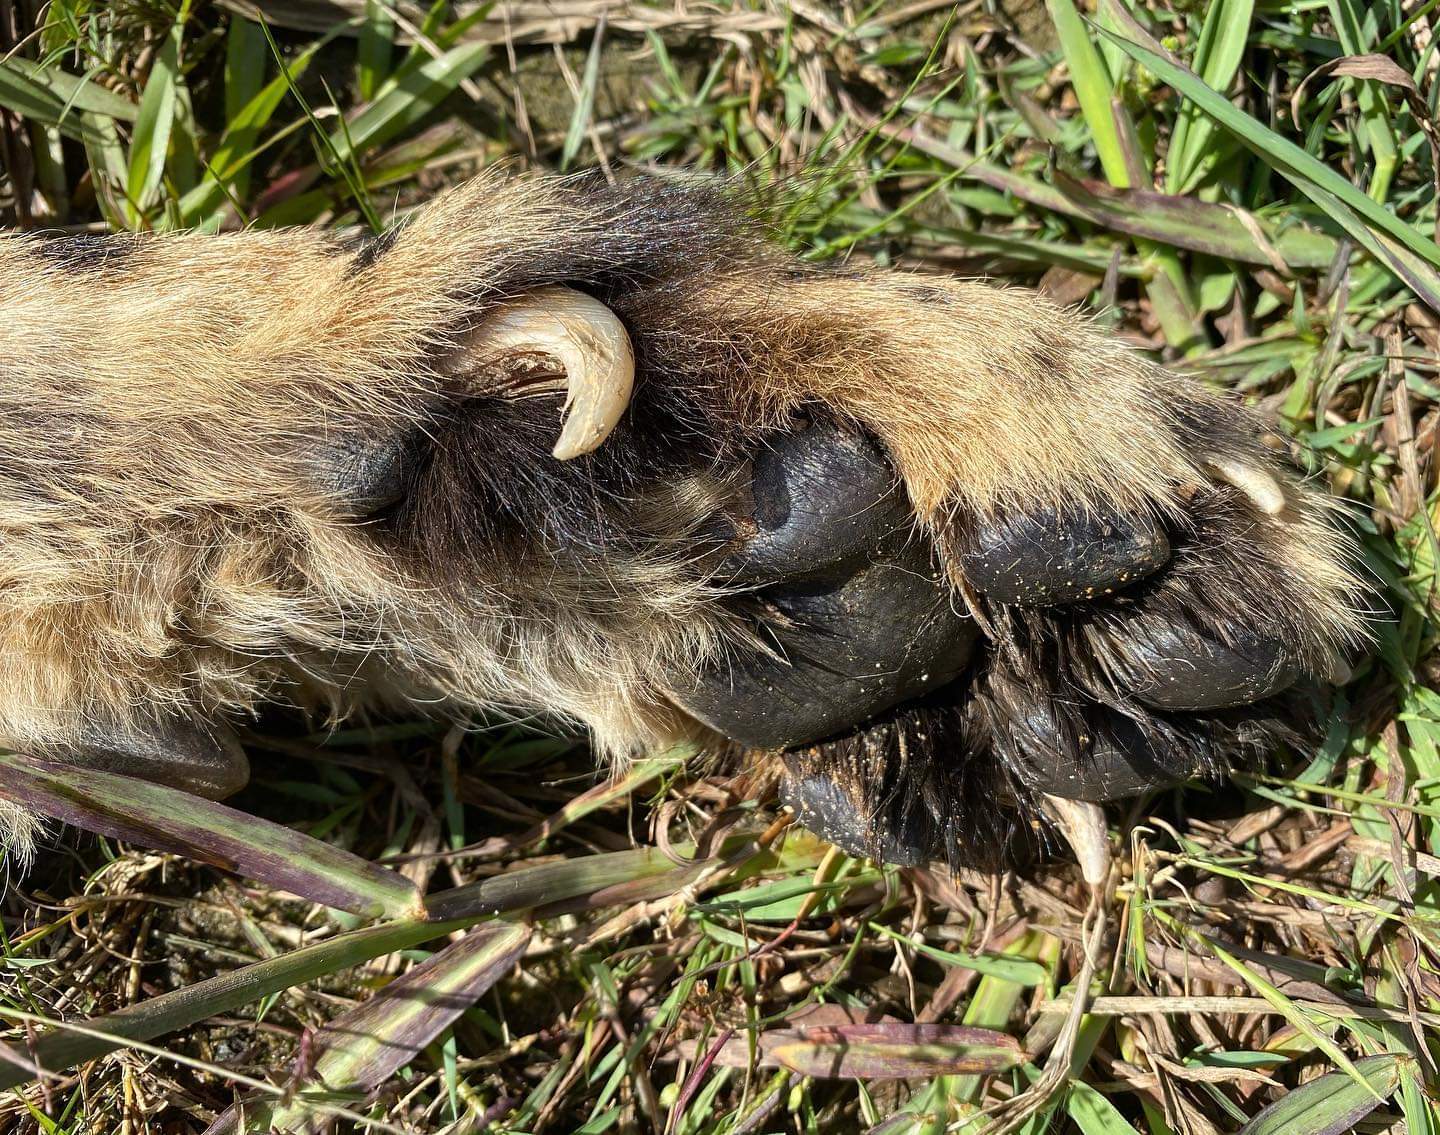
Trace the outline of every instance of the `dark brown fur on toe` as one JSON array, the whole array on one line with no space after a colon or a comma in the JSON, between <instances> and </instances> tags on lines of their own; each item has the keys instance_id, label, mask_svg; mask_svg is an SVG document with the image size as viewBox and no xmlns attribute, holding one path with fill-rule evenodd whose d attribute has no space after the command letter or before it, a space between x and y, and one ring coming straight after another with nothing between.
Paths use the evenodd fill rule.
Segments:
<instances>
[{"instance_id":1,"label":"dark brown fur on toe","mask_svg":"<svg viewBox=\"0 0 1440 1135\"><path fill-rule=\"evenodd\" d=\"M674 681L755 646L752 586L725 569L739 531L755 518L751 460L804 423L822 420L878 444L904 488L914 536L938 548L957 620L973 610L994 637L946 702L893 711L832 751L868 817L896 808L930 817L932 846L1006 842L985 793L1018 778L1002 730L1009 682L1038 704L1080 696L1144 723L1117 681L1130 612L1196 626L1230 644L1240 622L1263 628L1311 675L1358 638L1357 583L1314 495L1267 466L1251 416L1030 293L953 280L801 263L768 241L763 206L712 183L480 177L419 208L391 233L359 244L309 229L61 241L0 237L0 550L0 743L44 753L84 751L94 721L140 737L174 721L208 732L278 699L338 717L363 704L403 702L448 714L538 714L589 730L600 752L621 758L684 738L719 748L723 741L676 703ZM1052 614L993 604L967 583L956 541L975 518L1078 506L1163 524L1176 553L1133 602ZM614 431L571 461L553 456L565 403L552 366L522 345L486 355L475 343L519 307L543 312L559 291L619 328L634 359L633 391ZM1224 767L1249 726L1175 720L1151 706L1167 767ZM1060 760L1080 760L1083 745L1070 722ZM1249 486L1249 501L1214 485Z\"/></svg>"}]
</instances>

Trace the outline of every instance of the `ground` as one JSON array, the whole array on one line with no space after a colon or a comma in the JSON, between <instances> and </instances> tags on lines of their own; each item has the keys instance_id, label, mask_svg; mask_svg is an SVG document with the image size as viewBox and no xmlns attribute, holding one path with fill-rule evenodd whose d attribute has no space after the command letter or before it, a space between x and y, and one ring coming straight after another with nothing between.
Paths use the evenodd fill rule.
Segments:
<instances>
[{"instance_id":1,"label":"ground","mask_svg":"<svg viewBox=\"0 0 1440 1135\"><path fill-rule=\"evenodd\" d=\"M5 895L0 995L5 1084L25 1083L24 1052L53 1023L127 1033L136 1043L114 1054L73 1028L41 1044L56 1075L0 1095L0 1131L198 1133L238 1102L251 1131L308 1121L387 1132L974 1132L986 1127L1168 1132L1435 1130L1440 979L1440 699L1434 650L1440 250L1437 246L1433 0L1214 0L1210 3L987 3L646 5L608 0L420 7L363 0L115 1L0 2L0 223L79 231L297 223L373 227L478 167L705 167L763 184L800 183L783 235L808 256L870 259L1038 285L1204 380L1237 389L1278 416L1314 475L1351 502L1385 607L1374 652L1327 707L1327 740L1225 788L1173 793L1111 810L1115 869L1094 899L1063 855L1002 878L883 868L840 856L756 804L725 774L658 755L616 782L597 777L584 744L481 723L471 732L405 719L331 731L277 713L249 736L257 777L235 806L295 834L253 825L197 842L195 855L240 854L238 873L65 830ZM244 855L283 837L296 840L286 870L244 867ZM362 860L390 866L430 894L427 923L393 875L364 874ZM1089 942L1087 1012L1068 1020ZM416 999L401 975L431 957ZM158 798L133 802L136 816L171 808Z\"/></svg>"}]
</instances>

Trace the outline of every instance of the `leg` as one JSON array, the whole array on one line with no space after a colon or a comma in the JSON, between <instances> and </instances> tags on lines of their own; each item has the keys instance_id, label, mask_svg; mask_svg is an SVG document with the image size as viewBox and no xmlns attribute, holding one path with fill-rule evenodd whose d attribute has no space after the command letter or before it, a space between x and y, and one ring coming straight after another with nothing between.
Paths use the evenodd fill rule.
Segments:
<instances>
[{"instance_id":1,"label":"leg","mask_svg":"<svg viewBox=\"0 0 1440 1135\"><path fill-rule=\"evenodd\" d=\"M863 725L848 750L820 747L849 799L861 802L870 848L884 846L874 826L886 800L924 808L927 848L953 845L970 800L948 771L965 767L1012 786L1018 796L1142 760L1176 774L1218 767L1263 747L1285 678L1326 675L1358 635L1358 589L1322 505L1264 454L1258 426L1235 405L1145 362L1073 317L1023 292L887 274L830 271L792 261L765 241L743 206L715 190L583 182L479 179L360 248L308 231L116 243L116 256L69 256L63 244L0 239L0 399L14 424L0 462L0 741L76 747L82 721L114 721L121 735L161 716L214 724L275 697L341 714L360 698L412 698L429 707L551 714L589 727L601 749L622 755L687 736L716 740L704 721L760 745L805 745ZM806 586L781 578L742 578L736 558L768 571L809 551L776 537L767 569L753 536L766 529L750 469L809 422L875 441L904 489L880 494L907 535L837 523L831 543L878 541ZM526 304L543 309L559 284L622 321L635 379L627 411L593 453L561 445L564 380L537 354L495 327ZM877 610L919 653L889 650L884 684L847 676L826 698L791 698L762 732L743 733L721 697L707 704L696 676L750 660L778 641L757 625L756 601L823 634L808 645L822 672L824 643L849 647ZM1195 681L1176 677L1200 658L1215 672L1197 701ZM865 655L895 646L883 634L860 646Z\"/></svg>"}]
</instances>

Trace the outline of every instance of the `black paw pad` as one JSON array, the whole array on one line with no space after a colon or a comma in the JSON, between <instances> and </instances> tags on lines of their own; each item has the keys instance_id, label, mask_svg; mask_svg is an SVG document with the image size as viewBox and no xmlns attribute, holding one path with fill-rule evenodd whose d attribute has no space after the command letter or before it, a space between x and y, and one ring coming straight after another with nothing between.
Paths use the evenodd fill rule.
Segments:
<instances>
[{"instance_id":1,"label":"black paw pad","mask_svg":"<svg viewBox=\"0 0 1440 1135\"><path fill-rule=\"evenodd\" d=\"M1152 789L1176 784L1208 770L1210 763L1205 752L1192 750L1178 760L1131 720L1097 706L1086 707L1073 721L1063 721L1051 706L1034 704L1010 723L1007 747L1013 756L1010 766L1015 775L1032 791L1071 799L1102 802L1141 794Z\"/></svg>"},{"instance_id":2,"label":"black paw pad","mask_svg":"<svg viewBox=\"0 0 1440 1135\"><path fill-rule=\"evenodd\" d=\"M756 586L733 601L752 616L756 644L739 644L696 676L690 674L671 688L684 709L730 738L751 748L778 749L807 744L848 731L901 701L918 696L954 680L967 665L979 634L975 622L958 610L931 542L914 531L912 512L883 452L869 439L824 423L774 439L754 459L749 509L730 526L741 536L715 571L719 584Z\"/></svg>"},{"instance_id":3,"label":"black paw pad","mask_svg":"<svg viewBox=\"0 0 1440 1135\"><path fill-rule=\"evenodd\" d=\"M837 565L862 560L885 542L906 536L912 526L912 515L894 471L877 445L869 439L824 423L775 439L752 460L752 520L747 540L722 565L721 572L735 582L766 582L820 574Z\"/></svg>"},{"instance_id":4,"label":"black paw pad","mask_svg":"<svg viewBox=\"0 0 1440 1135\"><path fill-rule=\"evenodd\" d=\"M1228 643L1186 625L1141 617L1123 620L1126 634L1109 634L1109 663L1115 685L1151 707L1167 710L1193 711L1250 705L1288 689L1300 676L1300 669L1281 642L1247 626L1230 625Z\"/></svg>"},{"instance_id":5,"label":"black paw pad","mask_svg":"<svg viewBox=\"0 0 1440 1135\"><path fill-rule=\"evenodd\" d=\"M145 727L93 723L82 738L43 753L64 762L171 786L210 799L223 799L242 789L249 782L250 766L243 748L229 728L176 719L153 723Z\"/></svg>"},{"instance_id":6,"label":"black paw pad","mask_svg":"<svg viewBox=\"0 0 1440 1135\"><path fill-rule=\"evenodd\" d=\"M1171 547L1164 528L1152 517L1141 515L1125 517L1110 510L1077 508L1070 510L1043 508L1021 514L1007 514L975 522L959 539L959 560L970 584L991 600L1014 605L1054 605L1093 600L1129 586L1155 572L1170 559Z\"/></svg>"},{"instance_id":7,"label":"black paw pad","mask_svg":"<svg viewBox=\"0 0 1440 1135\"><path fill-rule=\"evenodd\" d=\"M979 633L973 621L957 612L930 549L917 545L895 560L872 563L840 582L804 581L774 587L761 594L757 632L765 647L739 648L704 671L692 684L674 691L686 709L727 736L749 747L772 749L801 745L842 732L907 698L915 697L954 680L967 664Z\"/></svg>"},{"instance_id":8,"label":"black paw pad","mask_svg":"<svg viewBox=\"0 0 1440 1135\"><path fill-rule=\"evenodd\" d=\"M330 438L310 454L308 478L328 499L338 515L351 519L366 519L400 500L405 494L420 459L421 440L418 434L390 436L380 431L373 437L350 436Z\"/></svg>"},{"instance_id":9,"label":"black paw pad","mask_svg":"<svg viewBox=\"0 0 1440 1135\"><path fill-rule=\"evenodd\" d=\"M851 856L873 858L880 862L901 866L921 866L930 859L932 837L928 824L912 811L898 824L881 821L870 815L864 802L846 790L837 778L800 755L790 754L785 757L785 772L779 788L780 803L794 810L798 823Z\"/></svg>"}]
</instances>

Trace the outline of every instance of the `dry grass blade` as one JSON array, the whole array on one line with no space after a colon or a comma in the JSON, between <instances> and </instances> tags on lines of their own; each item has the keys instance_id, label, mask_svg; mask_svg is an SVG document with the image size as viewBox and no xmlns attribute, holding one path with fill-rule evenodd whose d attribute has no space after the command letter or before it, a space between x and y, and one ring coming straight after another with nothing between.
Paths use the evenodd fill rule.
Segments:
<instances>
[{"instance_id":1,"label":"dry grass blade","mask_svg":"<svg viewBox=\"0 0 1440 1135\"><path fill-rule=\"evenodd\" d=\"M702 35L726 38L785 31L786 16L759 11L698 8L694 11L635 3L631 0L571 0L483 3L473 1L454 5L457 18L467 22L466 40L494 45L568 44L584 37L605 19L614 30L635 34L651 31L674 36ZM328 30L340 22L364 16L365 0L220 0L224 6L252 19L261 18L277 26L315 32ZM418 4L400 3L393 7L416 26L424 21L425 10ZM397 37L402 43L408 38L404 33Z\"/></svg>"},{"instance_id":2,"label":"dry grass blade","mask_svg":"<svg viewBox=\"0 0 1440 1135\"><path fill-rule=\"evenodd\" d=\"M967 1074L996 1074L1022 1064L1027 1057L1014 1037L994 1030L958 1025L847 1022L834 1024L809 1024L800 1027L765 1030L753 1037L731 1036L705 1054L707 1061L721 1067L750 1068L759 1054L758 1068L785 1068L798 1074L824 1079L880 1080ZM688 1060L700 1055L694 1044L684 1044L679 1050Z\"/></svg>"}]
</instances>

